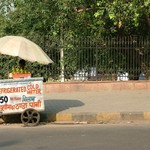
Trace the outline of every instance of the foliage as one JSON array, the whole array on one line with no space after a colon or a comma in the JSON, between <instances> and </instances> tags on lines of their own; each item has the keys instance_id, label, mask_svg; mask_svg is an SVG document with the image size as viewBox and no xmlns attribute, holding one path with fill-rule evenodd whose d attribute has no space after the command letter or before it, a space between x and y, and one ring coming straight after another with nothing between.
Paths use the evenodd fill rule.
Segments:
<instances>
[{"instance_id":1,"label":"foliage","mask_svg":"<svg viewBox=\"0 0 150 150\"><path fill-rule=\"evenodd\" d=\"M44 35L49 34L56 37L58 36L60 38L61 36L65 37L80 36L97 36L102 33L106 35L115 33L122 34L147 34L149 26L148 25L147 19L149 19L150 9L150 1L148 0L143 1L135 0L130 1L124 0L121 1L117 0L106 1L104 0L71 0L60 0L62 1L50 0L52 1L46 0L42 1L36 0L25 0L1 0L0 10L1 14L0 19L3 23L0 27L1 34L11 34L32 35L37 34Z\"/></svg>"},{"instance_id":2,"label":"foliage","mask_svg":"<svg viewBox=\"0 0 150 150\"><path fill-rule=\"evenodd\" d=\"M68 40L73 38L78 39L77 45L78 43L79 45L81 38L90 36L93 42L101 41L100 36L110 36L115 35L119 36L128 35L148 35L150 31L150 0L143 0L108 0L110 1L102 0L41 0L1 0L0 7L0 36L9 35L21 35L26 37L30 39L36 43L44 49L49 55L55 63L54 65L48 65L48 69L60 70L61 66L60 55L60 49L63 48L65 55L63 62L66 70L72 69L73 74L76 70L81 57L84 61L83 66L87 67L90 60L89 57L85 58L84 54L85 48L80 48L75 45L72 41ZM42 66L35 63L31 65L34 76L39 76L43 75L47 72L46 66ZM108 57L102 57L108 53L108 51L105 47L98 52L99 56L103 58L103 63L102 68L105 68ZM76 62L73 57L76 50L79 50L80 58L78 55L78 61ZM87 47L87 51L94 51L95 47L93 48L88 48ZM9 64L14 65L11 58L9 58ZM59 78L59 70L56 78ZM52 72L50 75L54 77L55 76ZM42 68L40 73L37 71ZM116 57L119 55L124 55L119 53ZM92 47L93 43L91 42L91 47ZM1 58L2 60L8 58ZM96 60L92 60L93 62ZM70 64L67 62L71 62ZM120 64L120 66L124 64ZM5 65L9 66L8 64Z\"/></svg>"},{"instance_id":3,"label":"foliage","mask_svg":"<svg viewBox=\"0 0 150 150\"><path fill-rule=\"evenodd\" d=\"M104 0L100 1L97 1L97 5L100 9L96 12L95 15L96 18L101 19L105 17L106 19L105 23L105 27L109 30L109 26L110 28L110 34L115 33L117 33L123 35L127 35L148 34L148 31L150 27L148 24L147 20L150 16L150 1L148 0L143 1L135 0L130 1L122 0L123 1L116 0L112 0L109 2L108 2ZM103 9L100 8L105 8Z\"/></svg>"}]
</instances>

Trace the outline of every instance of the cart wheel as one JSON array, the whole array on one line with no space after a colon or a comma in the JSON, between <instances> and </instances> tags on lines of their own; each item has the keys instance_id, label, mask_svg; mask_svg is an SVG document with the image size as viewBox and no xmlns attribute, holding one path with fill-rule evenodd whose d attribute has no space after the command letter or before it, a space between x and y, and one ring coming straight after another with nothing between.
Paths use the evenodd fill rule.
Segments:
<instances>
[{"instance_id":1,"label":"cart wheel","mask_svg":"<svg viewBox=\"0 0 150 150\"><path fill-rule=\"evenodd\" d=\"M39 112L33 109L28 109L24 111L21 115L21 122L26 126L34 126L38 125L40 120L40 116Z\"/></svg>"}]
</instances>

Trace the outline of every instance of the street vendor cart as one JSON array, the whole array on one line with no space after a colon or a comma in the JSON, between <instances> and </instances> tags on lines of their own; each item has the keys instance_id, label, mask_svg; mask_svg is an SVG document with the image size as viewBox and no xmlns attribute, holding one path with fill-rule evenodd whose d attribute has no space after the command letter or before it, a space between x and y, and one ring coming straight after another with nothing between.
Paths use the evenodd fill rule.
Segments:
<instances>
[{"instance_id":1,"label":"street vendor cart","mask_svg":"<svg viewBox=\"0 0 150 150\"><path fill-rule=\"evenodd\" d=\"M36 125L39 123L40 119L40 112L45 110L44 109L43 90L43 79L42 77L36 78L32 78L30 73L29 72L25 72L22 70L18 73L18 72L12 72L11 77L14 79L10 79L0 80L0 112L2 116L20 113L21 115L21 120L24 125ZM13 57L17 57L24 60L32 62L38 62L39 64L48 65L49 63L53 63L53 62L45 52L36 44L28 39L25 38L21 36L5 36L1 38L0 39L0 54L4 55L8 55ZM23 72L25 73L24 75Z\"/></svg>"},{"instance_id":2,"label":"street vendor cart","mask_svg":"<svg viewBox=\"0 0 150 150\"><path fill-rule=\"evenodd\" d=\"M44 108L43 91L43 78L41 77L39 78L28 78L12 79L0 80L0 111L2 116L13 114L21 114L21 122L26 126L34 126L39 124L40 118L40 112L44 111L45 107Z\"/></svg>"}]
</instances>

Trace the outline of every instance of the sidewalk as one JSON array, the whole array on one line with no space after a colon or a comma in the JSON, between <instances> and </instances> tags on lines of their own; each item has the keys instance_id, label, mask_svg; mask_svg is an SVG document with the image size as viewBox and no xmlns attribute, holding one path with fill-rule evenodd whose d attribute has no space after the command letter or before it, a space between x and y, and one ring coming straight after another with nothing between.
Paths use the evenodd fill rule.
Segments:
<instances>
[{"instance_id":1,"label":"sidewalk","mask_svg":"<svg viewBox=\"0 0 150 150\"><path fill-rule=\"evenodd\" d=\"M46 93L44 94L45 106L45 110L42 114L44 118L48 121L61 122L76 122L99 123L114 121L120 121L125 120L129 121L136 120L150 120L150 90L143 90L139 89L141 90L113 90L94 92L95 91L87 92L58 92Z\"/></svg>"}]
</instances>

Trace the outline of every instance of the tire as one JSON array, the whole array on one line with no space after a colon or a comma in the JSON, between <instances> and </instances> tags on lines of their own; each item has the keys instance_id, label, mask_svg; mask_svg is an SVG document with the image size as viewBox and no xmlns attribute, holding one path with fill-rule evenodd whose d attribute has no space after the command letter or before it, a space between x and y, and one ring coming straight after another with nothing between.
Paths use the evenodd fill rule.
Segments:
<instances>
[{"instance_id":1,"label":"tire","mask_svg":"<svg viewBox=\"0 0 150 150\"><path fill-rule=\"evenodd\" d=\"M21 122L26 126L37 126L39 124L40 120L40 115L38 111L33 109L26 109L21 115Z\"/></svg>"}]
</instances>

